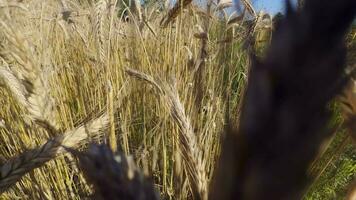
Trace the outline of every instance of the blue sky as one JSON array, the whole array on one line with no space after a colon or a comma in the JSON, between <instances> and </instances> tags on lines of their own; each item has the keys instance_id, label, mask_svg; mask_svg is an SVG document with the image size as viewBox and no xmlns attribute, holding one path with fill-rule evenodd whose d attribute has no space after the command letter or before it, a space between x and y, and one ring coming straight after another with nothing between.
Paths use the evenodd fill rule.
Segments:
<instances>
[{"instance_id":1,"label":"blue sky","mask_svg":"<svg viewBox=\"0 0 356 200\"><path fill-rule=\"evenodd\" d=\"M279 12L284 12L285 2L287 0L250 0L250 3L251 1L253 5L255 10L258 11L263 10L268 13L274 15L278 13ZM197 3L201 5L206 5L207 0L196 0ZM297 0L291 0L292 4L296 6ZM238 2L241 0L231 0L234 2ZM176 2L176 0L171 0L171 2ZM229 9L228 10L228 11L232 11L233 8ZM172 4L173 6L173 3Z\"/></svg>"},{"instance_id":2,"label":"blue sky","mask_svg":"<svg viewBox=\"0 0 356 200\"><path fill-rule=\"evenodd\" d=\"M285 0L252 0L250 1L254 3L253 4L256 10L258 11L262 9L267 12L271 14L275 14L279 12L283 12L284 10ZM293 3L295 3L298 1L296 0L292 0Z\"/></svg>"},{"instance_id":3,"label":"blue sky","mask_svg":"<svg viewBox=\"0 0 356 200\"><path fill-rule=\"evenodd\" d=\"M250 1L253 5L254 9L258 12L258 11L262 10L272 15L274 15L280 12L284 13L285 9L285 0L250 0ZM232 8L228 8L226 11L228 12L232 12L236 9L233 7ZM297 4L297 0L291 0L292 3L295 7ZM234 2L238 2L241 0L231 0ZM202 2L206 2L206 0L201 0Z\"/></svg>"}]
</instances>

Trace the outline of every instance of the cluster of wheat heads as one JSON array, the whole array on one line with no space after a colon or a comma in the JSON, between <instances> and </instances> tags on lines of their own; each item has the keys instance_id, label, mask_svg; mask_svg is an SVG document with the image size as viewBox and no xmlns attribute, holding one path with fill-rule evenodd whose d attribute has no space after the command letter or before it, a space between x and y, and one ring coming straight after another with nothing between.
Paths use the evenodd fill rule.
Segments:
<instances>
[{"instance_id":1,"label":"cluster of wheat heads","mask_svg":"<svg viewBox=\"0 0 356 200\"><path fill-rule=\"evenodd\" d=\"M2 33L1 33L3 45L1 51L1 78L9 95L12 97L11 101L17 105L18 109L13 111L18 112L18 116L14 120L21 121L22 127L16 128L11 128L17 123L12 123L5 120L10 125L3 131L11 136L16 135L19 130L24 134L28 134L27 138L20 134L20 145L16 147L23 148L18 151L25 151L19 155L15 156L1 164L0 186L1 194L10 187L17 183L25 174L30 173L35 177L33 170L44 165L48 161L52 160L64 152L63 146L74 148L85 144L86 140L100 136L101 130L105 129L108 124L108 117L105 110L96 117L94 117L72 128L68 128L60 127L60 121L57 115L56 103L51 94L51 88L49 80L54 72L54 63L51 59L52 49L45 46L41 47L28 41L25 36L4 20L0 21ZM11 148L10 144L5 140L4 147ZM30 141L32 137L43 136L36 140ZM29 140L33 147L27 147ZM45 144L36 146L36 142ZM49 138L46 142L39 140ZM15 139L13 138L7 138L2 135L5 139ZM38 135L31 133L35 131ZM42 192L37 194L44 195Z\"/></svg>"},{"instance_id":2,"label":"cluster of wheat heads","mask_svg":"<svg viewBox=\"0 0 356 200\"><path fill-rule=\"evenodd\" d=\"M74 148L84 145L88 139L98 138L102 135L101 131L108 126L108 117L105 110L99 109L93 116L88 116L86 120L78 120L77 125L63 124L63 117L71 113L59 112L61 106L58 99L54 99L51 81L56 73L60 73L55 56L56 50L51 40L53 36L45 36L50 30L52 24L42 26L41 30L24 33L17 28L24 26L24 30L36 29L40 23L28 23L23 19L15 27L15 23L21 17L15 19L11 16L20 14L37 19L36 13L28 13L27 10L19 13L15 12L4 6L5 11L1 17L1 80L3 84L2 93L4 97L2 117L6 126L1 130L2 146L3 155L11 158L1 164L1 173L0 177L1 193L10 188L7 193L1 194L6 198L12 199L20 196L31 199L38 198L50 198L63 194L67 184L79 184L84 181L71 181L76 170L74 165L64 170L65 163L73 162L71 158L67 156L58 160L53 159L64 152L63 146ZM52 169L48 169L47 165L39 172L34 170L51 160L57 164L51 164ZM25 174L29 174L32 179L19 182L19 190L13 187ZM55 25L60 25L62 18L44 19L39 20L54 20ZM58 180L55 186L46 186L45 182L52 180ZM48 175L55 167L59 167L58 174ZM37 5L51 7L51 4L37 4L32 8L37 9ZM70 194L76 189L72 186L68 188ZM65 178L60 172L72 177ZM68 173L69 168L73 172Z\"/></svg>"},{"instance_id":3,"label":"cluster of wheat heads","mask_svg":"<svg viewBox=\"0 0 356 200\"><path fill-rule=\"evenodd\" d=\"M207 13L189 3L162 28L159 21L171 13L161 8L159 3L152 3L138 11L134 11L127 5L118 1L56 0L45 1L29 0L16 3L2 0L0 4L0 55L1 59L0 118L1 185L6 190L0 197L6 199L26 198L31 199L86 199L92 192L92 188L82 176L72 157L68 155L59 156L63 151L63 146L75 148L91 140L102 139L101 129L110 126L110 137L117 141L118 149L126 154L132 154L144 173L151 175L162 199L179 199L206 198L207 186L211 181L220 147L220 135L227 121L232 118L237 122L239 103L246 80L249 62L243 48L244 27L235 22L244 17L231 17L224 13L224 18L216 18L217 9ZM146 81L140 82L129 79L130 75ZM126 72L127 67L133 68Z\"/></svg>"},{"instance_id":4,"label":"cluster of wheat heads","mask_svg":"<svg viewBox=\"0 0 356 200\"><path fill-rule=\"evenodd\" d=\"M166 12L160 12L159 3L142 8L142 19L137 18L134 12L128 8L115 6L116 1L44 1L34 0L14 3L9 1L0 1L0 52L1 62L0 79L1 125L0 129L1 177L2 197L9 199L21 197L32 199L77 199L86 198L92 192L70 155L63 154L63 146L75 148L84 146L87 141L102 140L102 128L111 127L108 132L116 134L118 149L126 154L133 154L138 164L146 174L152 174L155 184L164 199L185 199L197 196L205 198L220 147L220 134L229 115L237 105L246 77L245 71L249 61L242 49L242 40L235 29L224 21L210 16L209 26L204 27L203 31L209 38L196 37L202 32L199 28L206 22L207 16L195 7L189 7L174 21L162 29L159 22ZM155 87L152 93L150 85L130 79L125 70L127 66L156 77L160 77L162 86ZM201 110L195 107L197 70L201 75ZM118 10L125 10L130 19L126 22ZM173 76L175 80L175 86L171 87L166 81ZM203 63L206 70L199 70ZM203 50L202 39L206 44ZM157 89L163 87L163 92Z\"/></svg>"}]
</instances>

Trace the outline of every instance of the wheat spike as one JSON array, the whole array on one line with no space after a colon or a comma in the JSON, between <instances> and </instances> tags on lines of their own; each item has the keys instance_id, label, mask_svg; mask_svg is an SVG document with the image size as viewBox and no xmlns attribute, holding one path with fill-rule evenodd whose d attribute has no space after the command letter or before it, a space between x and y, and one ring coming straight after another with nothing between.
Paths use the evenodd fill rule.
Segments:
<instances>
[{"instance_id":1,"label":"wheat spike","mask_svg":"<svg viewBox=\"0 0 356 200\"><path fill-rule=\"evenodd\" d=\"M3 27L3 31L5 38L9 41L12 53L5 55L9 58L14 58L21 67L10 66L6 63L6 59L2 58L3 67L0 67L0 76L5 82L8 87L24 110L28 110L28 117L31 121L35 122L47 129L47 130L52 136L56 135L55 130L59 128L56 118L56 113L54 110L54 101L50 94L49 77L51 66L49 58L48 51L44 52L46 59L41 59L37 57L37 52L35 52L33 47L24 38L19 31L15 31L11 26L0 20L0 27Z\"/></svg>"},{"instance_id":2,"label":"wheat spike","mask_svg":"<svg viewBox=\"0 0 356 200\"><path fill-rule=\"evenodd\" d=\"M154 86L158 91L165 99L166 105L169 109L171 115L176 122L179 127L180 131L180 135L179 136L181 145L182 153L186 161L185 164L188 171L189 177L193 188L192 188L195 198L202 199L207 199L208 190L207 192L208 183L207 176L205 170L205 163L203 159L203 152L201 148L198 143L198 139L195 133L188 117L185 113L184 107L180 100L178 92L175 85L166 83L141 72L131 69L127 69L126 71L129 75L144 81Z\"/></svg>"},{"instance_id":3,"label":"wheat spike","mask_svg":"<svg viewBox=\"0 0 356 200\"><path fill-rule=\"evenodd\" d=\"M163 27L167 27L167 25L177 17L182 10L192 3L192 0L178 0L175 4L172 9L169 10L167 15L160 21L162 22L160 22Z\"/></svg>"},{"instance_id":4,"label":"wheat spike","mask_svg":"<svg viewBox=\"0 0 356 200\"><path fill-rule=\"evenodd\" d=\"M106 128L109 124L109 115L105 110L98 117L87 122L85 120L75 128L53 138L47 141L44 145L26 152L10 160L0 167L0 193L1 193L21 179L22 176L36 168L40 167L48 161L65 152L63 147L74 148L84 144L89 138L94 138L101 137L102 130ZM121 106L122 98L127 95L129 89L126 82L120 91L120 96L117 97L114 105L113 106L113 110L115 110ZM0 71L3 70L7 73L6 68L2 67ZM13 74L9 72L10 78L11 78ZM14 88L19 90L14 83ZM15 83L19 80L14 79ZM49 125L44 122L46 126Z\"/></svg>"},{"instance_id":5,"label":"wheat spike","mask_svg":"<svg viewBox=\"0 0 356 200\"><path fill-rule=\"evenodd\" d=\"M23 105L27 105L28 103L27 99L25 95L27 94L26 88L24 86L20 81L12 72L9 68L8 66L0 66L0 78L4 80L5 84L6 82L9 89L15 97L19 103Z\"/></svg>"},{"instance_id":6,"label":"wheat spike","mask_svg":"<svg viewBox=\"0 0 356 200\"><path fill-rule=\"evenodd\" d=\"M27 173L43 165L48 161L52 160L59 155L64 153L65 149L62 147L75 148L81 145L90 137L95 137L100 136L101 131L108 126L109 122L108 115L105 113L97 118L72 130L66 132L62 135L58 136L53 139L48 140L44 145L21 154L17 157L10 160L6 163L0 167L0 194L8 188L13 185L18 181Z\"/></svg>"},{"instance_id":7,"label":"wheat spike","mask_svg":"<svg viewBox=\"0 0 356 200\"><path fill-rule=\"evenodd\" d=\"M99 59L103 64L106 56L105 49L104 44L105 46L104 40L105 42L104 32L104 28L105 12L107 9L107 1L105 0L98 0L96 4L95 5L95 13L94 30L96 33L97 42L98 54Z\"/></svg>"}]
</instances>

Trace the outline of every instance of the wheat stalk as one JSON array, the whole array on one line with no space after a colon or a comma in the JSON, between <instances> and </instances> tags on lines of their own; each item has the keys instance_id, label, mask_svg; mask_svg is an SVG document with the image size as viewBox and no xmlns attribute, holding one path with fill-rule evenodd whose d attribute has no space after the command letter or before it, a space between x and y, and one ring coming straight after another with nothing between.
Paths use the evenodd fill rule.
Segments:
<instances>
[{"instance_id":1,"label":"wheat stalk","mask_svg":"<svg viewBox=\"0 0 356 200\"><path fill-rule=\"evenodd\" d=\"M115 152L117 151L117 141L115 133L114 113L114 100L113 96L114 96L113 92L113 88L111 83L112 82L108 81L108 95L107 99L108 103L107 104L107 108L109 116L110 122L110 129L108 139L109 144L112 151Z\"/></svg>"},{"instance_id":2,"label":"wheat stalk","mask_svg":"<svg viewBox=\"0 0 356 200\"><path fill-rule=\"evenodd\" d=\"M4 8L8 8L13 7L11 8L16 8L20 9L24 11L28 11L28 9L25 5L21 3L11 2L6 2L4 3L0 3L0 9Z\"/></svg>"},{"instance_id":3,"label":"wheat stalk","mask_svg":"<svg viewBox=\"0 0 356 200\"><path fill-rule=\"evenodd\" d=\"M133 5L132 7L134 8L134 12L137 16L140 22L141 22L143 18L141 4L140 0L133 0Z\"/></svg>"},{"instance_id":4,"label":"wheat stalk","mask_svg":"<svg viewBox=\"0 0 356 200\"><path fill-rule=\"evenodd\" d=\"M143 80L150 84L154 86L158 91L165 99L166 105L170 110L170 114L176 122L179 127L180 131L180 135L179 136L181 145L182 153L186 161L184 164L187 167L189 176L192 186L193 193L196 199L207 199L207 189L208 183L207 176L205 170L205 163L203 159L203 152L201 148L198 143L198 139L194 131L189 119L185 113L184 107L180 100L178 92L174 84L169 84L154 78L153 77L138 71L131 69L127 69L126 71L129 75L138 79Z\"/></svg>"}]
</instances>

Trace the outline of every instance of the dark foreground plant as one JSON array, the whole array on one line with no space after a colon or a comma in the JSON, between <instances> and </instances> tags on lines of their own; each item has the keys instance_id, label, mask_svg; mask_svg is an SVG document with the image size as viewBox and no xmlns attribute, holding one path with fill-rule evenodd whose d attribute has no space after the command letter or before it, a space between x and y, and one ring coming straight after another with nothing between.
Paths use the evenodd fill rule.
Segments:
<instances>
[{"instance_id":1,"label":"dark foreground plant","mask_svg":"<svg viewBox=\"0 0 356 200\"><path fill-rule=\"evenodd\" d=\"M105 145L101 145L91 144L88 150L84 153L69 149L68 150L79 158L79 165L89 183L93 185L95 190L94 199L125 200L158 200L159 197L154 188L153 183L144 176L137 168L132 158L119 153L113 153L109 147Z\"/></svg>"},{"instance_id":2,"label":"dark foreground plant","mask_svg":"<svg viewBox=\"0 0 356 200\"><path fill-rule=\"evenodd\" d=\"M335 96L339 94L347 81L344 71L345 67L345 50L344 37L356 14L356 1L352 0L329 1L315 0L305 1L305 7L298 13L294 12L289 3L287 3L287 17L282 20L273 36L272 43L263 61L255 60L250 72L248 85L243 105L239 130L228 129L224 144L221 157L211 193L210 199L301 199L309 178L307 172L308 167L315 157L321 144L331 133L327 126L330 115L327 105Z\"/></svg>"}]
</instances>

